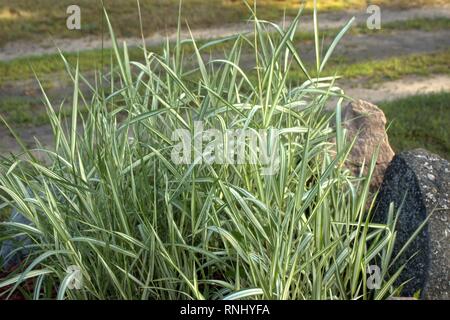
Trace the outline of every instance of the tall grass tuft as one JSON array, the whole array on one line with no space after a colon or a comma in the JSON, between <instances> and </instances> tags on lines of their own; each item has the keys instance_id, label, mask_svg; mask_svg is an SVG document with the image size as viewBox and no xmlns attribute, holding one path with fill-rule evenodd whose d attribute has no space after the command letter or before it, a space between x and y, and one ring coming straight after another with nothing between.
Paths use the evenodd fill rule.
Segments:
<instances>
[{"instance_id":1,"label":"tall grass tuft","mask_svg":"<svg viewBox=\"0 0 450 320\"><path fill-rule=\"evenodd\" d=\"M114 61L110 71L92 84L65 60L67 70L73 80L73 111L69 124L63 120L43 90L43 94L54 135L54 149L39 147L33 150L25 148L22 157L1 158L0 195L5 207L16 208L31 224L1 223L9 238L26 235L30 240L28 248L32 251L16 271L0 281L2 298L7 298L26 283L33 282L34 292L25 292L28 298L96 299L382 299L396 293L393 283L401 270L389 272L395 238L393 208L387 225L371 224L368 187L375 161L369 163L369 175L355 177L343 166L353 141L348 141L340 123L340 107L346 97L335 84L335 77L321 77L326 61L352 21L339 33L327 52L320 52L321 44L316 36L317 53L316 76L311 76L292 42L300 17L300 13L286 29L258 19L251 8L254 33L211 42L199 47L194 39L167 43L161 56L142 47L143 61L130 61L126 44L118 46L107 14L106 18L113 41ZM275 172L266 175L261 160L245 163L202 161L196 156L191 163L177 164L172 159L173 148L180 142L172 140L174 132L182 128L193 135L199 121L205 128L215 128L224 138L227 130L236 129L252 132L267 131L276 136L278 143L265 142L270 154L279 154ZM219 59L208 57L208 48L224 41L233 41L233 46ZM296 88L286 81L292 66L301 68L307 81ZM242 66L240 53L244 44L254 48L254 60L250 69ZM380 282L371 289L367 267L375 264L381 269ZM82 289L71 289L74 267L79 269L83 279ZM243 155L249 158L254 150L245 138ZM80 82L88 85L91 94L80 92ZM336 113L325 112L325 106L334 102ZM187 56L184 51L188 47L195 53ZM80 114L81 105L89 111Z\"/></svg>"}]
</instances>

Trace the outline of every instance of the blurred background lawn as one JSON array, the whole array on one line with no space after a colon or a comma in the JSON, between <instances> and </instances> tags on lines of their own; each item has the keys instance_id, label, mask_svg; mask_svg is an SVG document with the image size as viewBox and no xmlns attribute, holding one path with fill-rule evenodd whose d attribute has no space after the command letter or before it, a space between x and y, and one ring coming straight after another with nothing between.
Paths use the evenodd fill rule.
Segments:
<instances>
[{"instance_id":1,"label":"blurred background lawn","mask_svg":"<svg viewBox=\"0 0 450 320\"><path fill-rule=\"evenodd\" d=\"M326 71L329 75L338 74L344 77L343 83L350 92L354 89L382 90L380 85L394 81L417 81L426 89L397 97L395 88L385 92L381 100L373 101L372 96L357 96L380 105L390 122L389 135L395 151L400 151L416 147L423 147L450 159L450 116L449 94L450 88L450 26L449 1L443 0L317 0L320 14L331 14L328 18L348 16L347 12L364 13L369 4L378 4L384 12L401 12L417 8L434 8L442 16L412 16L407 19L383 23L381 30L370 30L363 24L357 24L349 32L340 48L333 57ZM108 67L111 49L89 46L91 39L99 39L104 31L100 0L76 0L82 11L82 31L71 31L66 28L67 7L75 2L71 0L0 0L0 114L14 127L18 129L28 144L33 144L35 136L45 136L49 131L39 89L34 78L36 73L50 97L58 101L70 100L70 83L64 73L64 65L57 52L39 54L38 48L52 45L52 39L83 40L76 52L65 53L67 59L72 65L79 59L81 70L89 76L102 65ZM186 21L192 30L224 29L235 24L245 22L250 15L242 0L183 0L182 21ZM140 0L145 36L164 35L177 27L179 0ZM123 38L137 38L141 35L136 0L103 0L110 16L117 36ZM301 2L305 4L305 15L309 17L314 1L282 0L257 0L257 11L260 18L279 22L285 17L295 16ZM294 41L308 63L312 66L311 50L313 39L312 32L299 30ZM14 151L17 147L5 127L0 124L0 152ZM337 34L339 28L324 28L321 33L325 44ZM221 55L229 44L224 43L211 50L210 55ZM139 48L130 48L131 59L141 59L142 53ZM301 73L294 70L288 77L294 82L302 82ZM16 47L23 50L2 60L2 53L14 51ZM162 53L162 44L152 44L149 49ZM438 76L445 81L437 86L429 83ZM376 48L379 43L379 49L370 51L366 47L370 45ZM63 114L69 114L70 110L63 110ZM251 6L255 1L248 1Z\"/></svg>"},{"instance_id":2,"label":"blurred background lawn","mask_svg":"<svg viewBox=\"0 0 450 320\"><path fill-rule=\"evenodd\" d=\"M101 35L101 1L95 0L77 0L76 4L82 9L83 32L79 33L68 30L65 23L67 17L66 10L69 5L75 4L73 0L0 0L0 46L11 41L34 39L38 41L49 34L55 37L83 37L87 35ZM248 10L242 0L183 0L182 20L187 20L192 28L208 27L244 21L249 15ZM179 0L140 0L143 20L147 31L146 36L156 32L176 27L178 16ZM449 2L445 0L375 0L371 1L361 0L318 0L317 4L319 11L360 10L366 8L370 4L375 4L385 8L407 8L420 7L426 5L441 5ZM139 21L136 17L137 7L135 0L103 0L113 23L118 37L130 37L139 35L140 31ZM256 0L259 19L280 20L284 14L291 16L296 14L300 4L304 3L306 11L311 10L313 6L313 0L300 1L296 0ZM256 1L247 1L251 5Z\"/></svg>"}]
</instances>

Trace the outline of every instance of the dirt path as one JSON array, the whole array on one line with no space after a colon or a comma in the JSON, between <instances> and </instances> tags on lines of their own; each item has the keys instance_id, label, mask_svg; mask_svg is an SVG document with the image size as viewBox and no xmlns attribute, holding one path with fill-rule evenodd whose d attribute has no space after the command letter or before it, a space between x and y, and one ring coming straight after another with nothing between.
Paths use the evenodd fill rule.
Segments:
<instances>
[{"instance_id":1,"label":"dirt path","mask_svg":"<svg viewBox=\"0 0 450 320\"><path fill-rule=\"evenodd\" d=\"M335 49L333 53L332 57L342 57L347 64L363 61L378 60L405 55L416 54L423 54L450 49L450 30L441 30L430 32L415 30L405 30L392 32L388 34L379 34L375 33L351 35L350 34L343 37ZM308 62L314 61L315 57L315 50L313 41L301 43L298 48L301 58ZM330 37L324 41L324 53L326 50L334 38Z\"/></svg>"},{"instance_id":2,"label":"dirt path","mask_svg":"<svg viewBox=\"0 0 450 320\"><path fill-rule=\"evenodd\" d=\"M101 39L89 37L79 39L63 39L45 40L39 43L27 41L18 41L9 43L0 49L0 60L5 61L27 56L57 53L57 48L67 52L74 52L92 49L97 49L101 48ZM446 5L439 7L429 7L399 10L381 10L381 14L382 24L395 21L403 21L418 18L450 18L450 5ZM320 28L325 29L342 27L351 17L356 16L356 24L364 24L369 15L364 11L342 11L344 12L325 13L319 14ZM250 32L254 29L251 24L242 23L240 24L226 25L222 27L215 27L206 29L194 30L192 32L195 39L210 39L223 37L243 32ZM156 45L162 43L167 37L173 41L176 37L173 31L166 34L156 33L146 39L147 44L152 45ZM311 16L303 16L298 29L305 31L311 31L313 26ZM137 38L129 38L120 40L125 41L131 46L141 45L141 39ZM182 38L189 38L190 36L187 32L183 32ZM110 47L109 41L106 41L105 46Z\"/></svg>"},{"instance_id":3,"label":"dirt path","mask_svg":"<svg viewBox=\"0 0 450 320\"><path fill-rule=\"evenodd\" d=\"M394 81L386 82L371 88L366 88L350 83L342 86L346 94L356 99L363 99L375 103L387 100L393 100L415 94L422 93L430 93L444 91L450 91L450 76L442 75L436 75L428 78L413 76L407 77ZM50 125L41 125L43 126L17 128L17 132L22 138L26 145L30 147L35 146L35 139L37 139L45 146L51 146L53 139ZM7 129L0 125L0 153L11 152L16 152L20 150L19 147Z\"/></svg>"},{"instance_id":4,"label":"dirt path","mask_svg":"<svg viewBox=\"0 0 450 320\"><path fill-rule=\"evenodd\" d=\"M357 86L342 86L346 94L356 99L363 99L374 103L378 103L382 101L390 101L405 97L412 95L433 93L443 91L450 91L450 76L442 75L435 75L428 78L413 76L406 77L398 80L386 82L373 87L374 88L365 88L361 85Z\"/></svg>"},{"instance_id":5,"label":"dirt path","mask_svg":"<svg viewBox=\"0 0 450 320\"><path fill-rule=\"evenodd\" d=\"M359 60L363 60L382 59L409 54L415 54L428 53L436 51L443 50L450 48L450 30L439 30L431 32L427 32L416 30L409 30L407 31L397 31L390 34L366 34L351 36L347 36L342 39L334 53L335 56L342 56L347 57L347 62L353 62Z\"/></svg>"}]
</instances>

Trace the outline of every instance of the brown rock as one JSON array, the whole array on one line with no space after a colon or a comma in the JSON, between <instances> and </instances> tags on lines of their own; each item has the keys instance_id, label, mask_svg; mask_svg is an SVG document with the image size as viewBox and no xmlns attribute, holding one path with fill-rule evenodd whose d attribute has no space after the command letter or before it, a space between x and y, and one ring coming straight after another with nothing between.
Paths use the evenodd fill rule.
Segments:
<instances>
[{"instance_id":1,"label":"brown rock","mask_svg":"<svg viewBox=\"0 0 450 320\"><path fill-rule=\"evenodd\" d=\"M365 166L364 172L366 172L375 151L379 146L379 152L370 188L375 189L379 188L383 180L384 173L389 163L395 155L389 143L386 131L386 118L383 112L376 106L368 102L360 100L349 103L343 110L342 115L342 121L343 125L347 130L347 137L352 141L357 134L357 137L348 159L347 166L355 175L359 174L362 166Z\"/></svg>"}]
</instances>

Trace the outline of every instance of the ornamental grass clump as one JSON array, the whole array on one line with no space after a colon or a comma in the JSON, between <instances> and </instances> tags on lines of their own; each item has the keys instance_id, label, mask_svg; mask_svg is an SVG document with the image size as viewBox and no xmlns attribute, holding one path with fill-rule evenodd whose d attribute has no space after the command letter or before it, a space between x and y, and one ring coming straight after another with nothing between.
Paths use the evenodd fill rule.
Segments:
<instances>
[{"instance_id":1,"label":"ornamental grass clump","mask_svg":"<svg viewBox=\"0 0 450 320\"><path fill-rule=\"evenodd\" d=\"M66 123L43 90L44 99L54 136L54 148L24 149L21 157L3 157L0 162L0 183L2 208L16 208L30 223L2 223L5 234L2 240L27 236L29 253L16 270L0 281L2 299L21 289L26 298L95 299L383 299L399 291L392 286L401 270L391 270L395 215L392 208L386 225L370 223L369 184L375 161L370 161L367 175L354 176L343 166L352 145L341 126L340 111L345 95L335 84L335 76L323 76L326 63L339 40L350 26L351 20L323 54L315 21L316 65L309 72L292 42L300 17L300 13L286 29L260 19L252 12L253 33L212 41L199 46L194 39L181 40L179 25L177 42L167 42L161 55L148 51L143 44L141 61L130 61L126 44L119 47L107 16L114 54L110 71L91 83L66 61L66 68L73 81L72 116ZM225 41L233 43L219 60L208 55L210 48ZM292 67L302 70L306 80L296 87L286 80ZM240 63L242 46L252 46L254 54L252 65ZM381 271L375 282L370 271L374 265ZM325 107L332 103L335 113L325 112ZM90 89L89 94L80 90L81 82ZM32 281L33 291L22 289Z\"/></svg>"}]
</instances>

